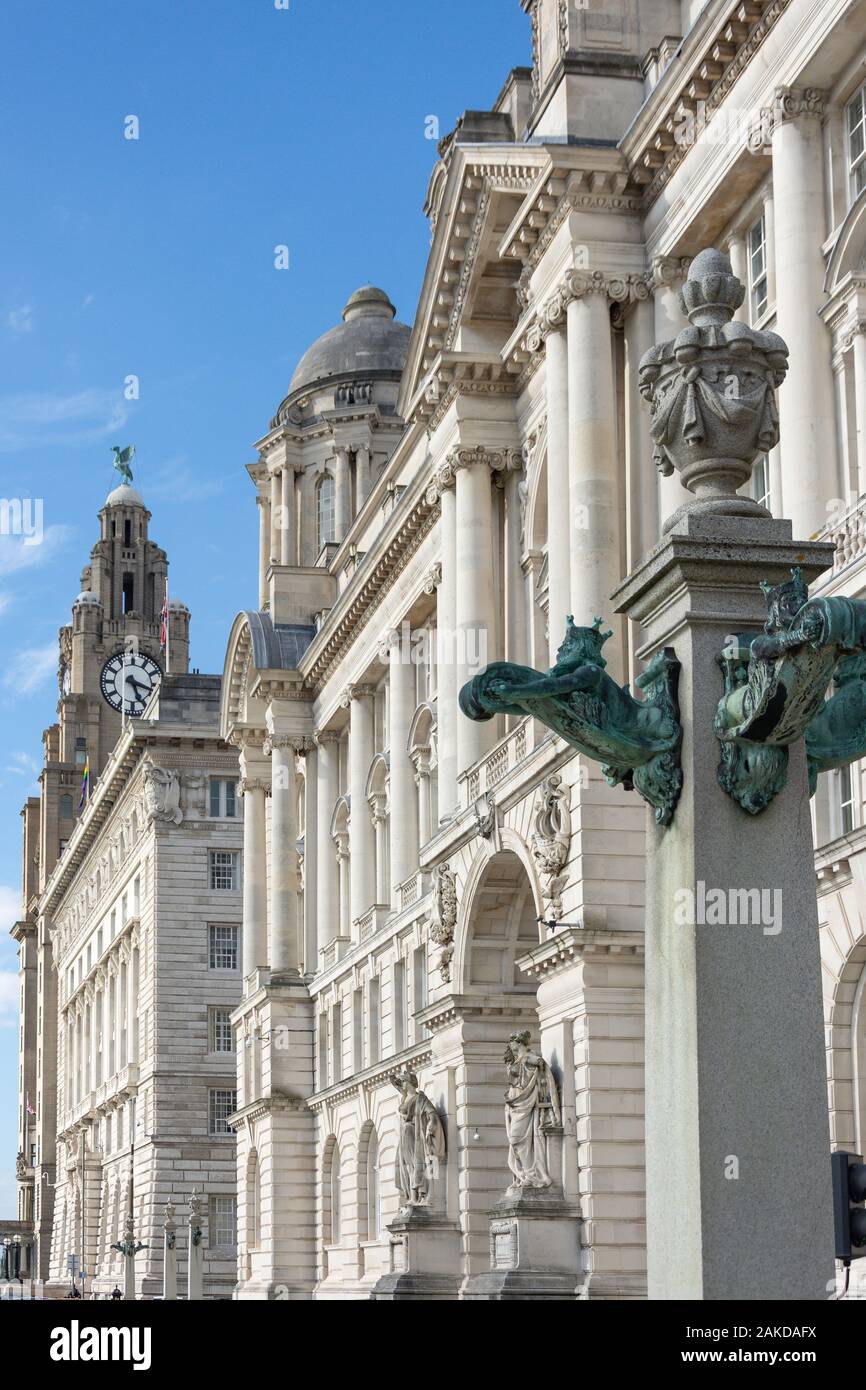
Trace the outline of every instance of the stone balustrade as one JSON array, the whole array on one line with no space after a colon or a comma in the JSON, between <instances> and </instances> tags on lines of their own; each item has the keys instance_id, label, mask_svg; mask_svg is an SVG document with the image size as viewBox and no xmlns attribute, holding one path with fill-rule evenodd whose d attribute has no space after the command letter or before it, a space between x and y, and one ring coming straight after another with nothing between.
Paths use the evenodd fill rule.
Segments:
<instances>
[{"instance_id":1,"label":"stone balustrade","mask_svg":"<svg viewBox=\"0 0 866 1390\"><path fill-rule=\"evenodd\" d=\"M473 804L479 796L491 791L501 783L510 772L520 764L536 745L533 719L526 717L502 739L481 759L458 777L461 791L460 803L463 808Z\"/></svg>"},{"instance_id":2,"label":"stone balustrade","mask_svg":"<svg viewBox=\"0 0 866 1390\"><path fill-rule=\"evenodd\" d=\"M836 550L833 566L834 575L845 569L866 554L866 498L861 498L839 518L831 520L818 535L818 539L835 542Z\"/></svg>"}]
</instances>

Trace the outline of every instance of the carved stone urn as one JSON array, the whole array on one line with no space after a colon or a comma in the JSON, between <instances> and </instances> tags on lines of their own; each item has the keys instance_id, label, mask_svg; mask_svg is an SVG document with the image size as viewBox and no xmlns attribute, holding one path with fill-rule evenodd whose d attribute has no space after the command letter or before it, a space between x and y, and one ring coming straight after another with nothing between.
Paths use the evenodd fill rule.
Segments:
<instances>
[{"instance_id":1,"label":"carved stone urn","mask_svg":"<svg viewBox=\"0 0 866 1390\"><path fill-rule=\"evenodd\" d=\"M744 287L732 271L730 260L716 249L706 249L692 261L689 275L680 292L680 304L690 323L674 339L651 347L639 364L639 389L650 407L655 463L665 477L676 471L695 499L668 517L662 530L669 531L684 513L705 512L766 518L771 515L758 501L738 495L737 490L749 482L756 457L775 446L780 434L775 392L787 373L788 348L776 333L759 331L732 318L744 297Z\"/></svg>"}]
</instances>

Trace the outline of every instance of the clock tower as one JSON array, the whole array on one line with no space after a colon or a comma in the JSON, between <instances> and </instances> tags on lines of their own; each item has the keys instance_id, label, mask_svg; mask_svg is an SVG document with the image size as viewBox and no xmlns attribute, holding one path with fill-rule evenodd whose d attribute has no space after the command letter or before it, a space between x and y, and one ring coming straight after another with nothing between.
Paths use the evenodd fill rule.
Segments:
<instances>
[{"instance_id":1,"label":"clock tower","mask_svg":"<svg viewBox=\"0 0 866 1390\"><path fill-rule=\"evenodd\" d=\"M167 664L171 674L187 673L189 652L189 610L175 598L169 601L168 654L161 643L162 613L166 593L168 562L165 551L148 537L150 514L139 491L125 483L111 491L99 513L100 536L82 573L81 590L72 606L72 622L60 630L58 722L44 732L45 760L38 814L40 883L45 884L77 817L85 766L89 768L90 788L96 782L121 732L122 716L139 717Z\"/></svg>"}]
</instances>

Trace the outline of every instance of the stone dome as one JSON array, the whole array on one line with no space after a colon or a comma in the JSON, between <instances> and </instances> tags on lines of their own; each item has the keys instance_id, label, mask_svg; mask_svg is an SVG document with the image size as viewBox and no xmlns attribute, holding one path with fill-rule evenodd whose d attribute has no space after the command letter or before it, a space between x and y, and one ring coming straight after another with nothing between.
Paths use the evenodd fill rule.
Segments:
<instances>
[{"instance_id":1,"label":"stone dome","mask_svg":"<svg viewBox=\"0 0 866 1390\"><path fill-rule=\"evenodd\" d=\"M73 606L78 605L102 606L101 602L93 592L84 590L74 600Z\"/></svg>"},{"instance_id":2,"label":"stone dome","mask_svg":"<svg viewBox=\"0 0 866 1390\"><path fill-rule=\"evenodd\" d=\"M168 607L169 611L174 612L184 612L188 614L189 610L187 606L183 601L175 598L169 600Z\"/></svg>"},{"instance_id":3,"label":"stone dome","mask_svg":"<svg viewBox=\"0 0 866 1390\"><path fill-rule=\"evenodd\" d=\"M127 484L121 484L110 492L106 499L105 506L134 506L145 507L144 500L138 491Z\"/></svg>"},{"instance_id":4,"label":"stone dome","mask_svg":"<svg viewBox=\"0 0 866 1390\"><path fill-rule=\"evenodd\" d=\"M409 327L395 318L396 310L385 291L371 284L354 291L342 312L343 322L322 335L303 355L291 379L288 395L327 379L348 375L385 372L400 376L405 364L411 331Z\"/></svg>"}]
</instances>

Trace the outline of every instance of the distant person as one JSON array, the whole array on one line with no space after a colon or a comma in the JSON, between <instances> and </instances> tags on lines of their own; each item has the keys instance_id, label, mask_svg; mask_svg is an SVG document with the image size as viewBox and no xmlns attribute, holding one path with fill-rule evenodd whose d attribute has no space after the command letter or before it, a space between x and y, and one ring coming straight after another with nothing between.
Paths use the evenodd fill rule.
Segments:
<instances>
[{"instance_id":1,"label":"distant person","mask_svg":"<svg viewBox=\"0 0 866 1390\"><path fill-rule=\"evenodd\" d=\"M119 1287L116 1284L111 1293L110 1298L114 1300L119 1300L123 1298L123 1295Z\"/></svg>"}]
</instances>

